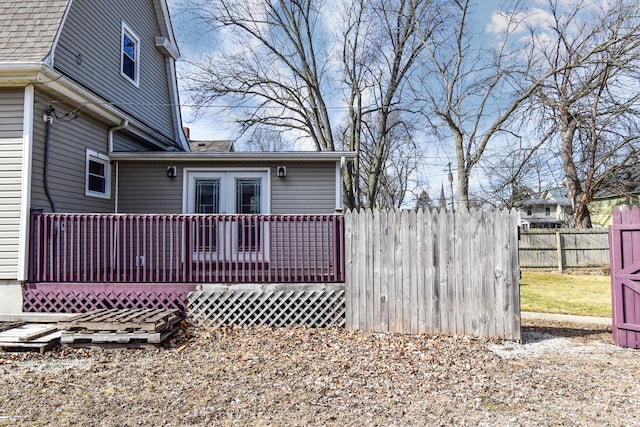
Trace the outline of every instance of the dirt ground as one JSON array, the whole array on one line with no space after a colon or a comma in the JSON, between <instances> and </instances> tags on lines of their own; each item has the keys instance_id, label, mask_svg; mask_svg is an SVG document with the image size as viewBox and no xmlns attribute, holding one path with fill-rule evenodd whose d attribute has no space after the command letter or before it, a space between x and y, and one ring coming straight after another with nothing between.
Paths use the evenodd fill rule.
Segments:
<instances>
[{"instance_id":1,"label":"dirt ground","mask_svg":"<svg viewBox=\"0 0 640 427\"><path fill-rule=\"evenodd\" d=\"M141 425L190 426L227 425L270 426L329 426L522 425L640 425L640 351L614 346L609 330L601 326L532 321L523 324L523 344L461 337L386 335L323 329L205 328L186 327L163 348L151 350L127 349L78 349L60 348L42 355L31 353L0 353L0 426L132 426Z\"/></svg>"}]
</instances>

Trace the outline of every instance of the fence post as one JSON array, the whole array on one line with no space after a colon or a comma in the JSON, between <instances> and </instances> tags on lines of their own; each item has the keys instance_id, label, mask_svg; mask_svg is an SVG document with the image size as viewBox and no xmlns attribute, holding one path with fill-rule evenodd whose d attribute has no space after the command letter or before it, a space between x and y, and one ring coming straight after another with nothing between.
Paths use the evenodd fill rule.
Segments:
<instances>
[{"instance_id":1,"label":"fence post","mask_svg":"<svg viewBox=\"0 0 640 427\"><path fill-rule=\"evenodd\" d=\"M563 255L562 246L562 236L560 232L556 232L556 244L557 248L558 268L559 272L562 273L563 271L563 264L562 253Z\"/></svg>"}]
</instances>

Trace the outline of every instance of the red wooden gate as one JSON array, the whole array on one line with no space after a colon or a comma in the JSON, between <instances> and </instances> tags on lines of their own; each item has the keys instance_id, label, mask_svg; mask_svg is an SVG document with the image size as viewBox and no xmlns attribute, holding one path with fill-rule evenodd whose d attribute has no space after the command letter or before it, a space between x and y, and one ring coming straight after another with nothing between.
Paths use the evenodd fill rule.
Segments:
<instances>
[{"instance_id":1,"label":"red wooden gate","mask_svg":"<svg viewBox=\"0 0 640 427\"><path fill-rule=\"evenodd\" d=\"M613 223L609 228L612 291L612 316L613 338L614 342L621 346L640 349L640 210L637 205L632 208L615 208L613 214Z\"/></svg>"}]
</instances>

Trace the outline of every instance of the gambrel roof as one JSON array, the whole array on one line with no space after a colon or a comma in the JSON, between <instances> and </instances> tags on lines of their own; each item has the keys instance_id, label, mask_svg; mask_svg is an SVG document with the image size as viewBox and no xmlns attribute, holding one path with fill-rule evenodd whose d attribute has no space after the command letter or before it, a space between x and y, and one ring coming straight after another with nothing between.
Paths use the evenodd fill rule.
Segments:
<instances>
[{"instance_id":1,"label":"gambrel roof","mask_svg":"<svg viewBox=\"0 0 640 427\"><path fill-rule=\"evenodd\" d=\"M6 1L0 2L0 47L0 62L45 62L50 54L70 0L23 0L21 1Z\"/></svg>"}]
</instances>

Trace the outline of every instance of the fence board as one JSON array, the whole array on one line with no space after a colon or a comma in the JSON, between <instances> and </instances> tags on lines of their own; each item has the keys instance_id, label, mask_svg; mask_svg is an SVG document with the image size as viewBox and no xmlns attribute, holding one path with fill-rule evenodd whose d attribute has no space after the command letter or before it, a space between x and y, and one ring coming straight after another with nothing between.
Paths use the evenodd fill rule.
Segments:
<instances>
[{"instance_id":1,"label":"fence board","mask_svg":"<svg viewBox=\"0 0 640 427\"><path fill-rule=\"evenodd\" d=\"M519 247L520 267L524 269L557 269L561 271L568 269L601 267L609 264L609 247L607 229L591 229L587 230L581 229L529 229L521 231Z\"/></svg>"},{"instance_id":2,"label":"fence board","mask_svg":"<svg viewBox=\"0 0 640 427\"><path fill-rule=\"evenodd\" d=\"M347 327L377 332L466 334L476 336L494 336L516 340L520 339L519 271L517 233L517 214L513 211L480 211L451 213L443 210L417 211L348 212L345 216L346 245L358 250L346 250L348 273L346 277ZM368 313L365 317L354 313Z\"/></svg>"},{"instance_id":3,"label":"fence board","mask_svg":"<svg viewBox=\"0 0 640 427\"><path fill-rule=\"evenodd\" d=\"M632 208L615 208L613 214L613 223L610 228L611 254L612 299L613 307L612 312L613 340L619 345L632 348L640 348L640 209L637 205Z\"/></svg>"}]
</instances>

